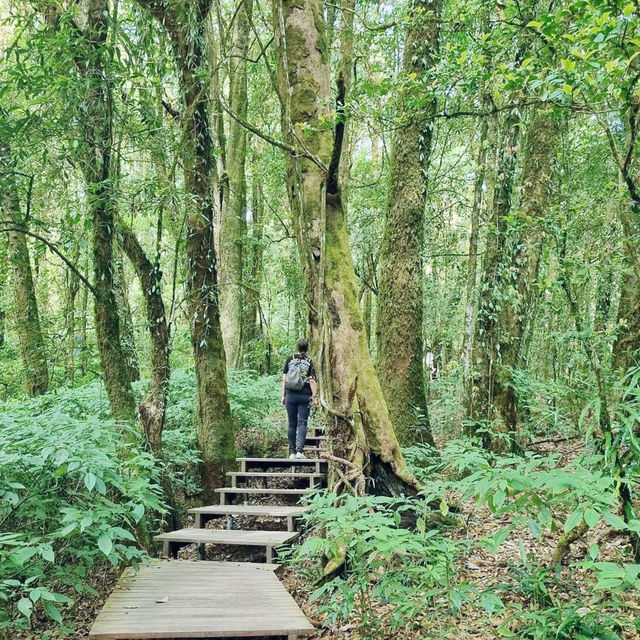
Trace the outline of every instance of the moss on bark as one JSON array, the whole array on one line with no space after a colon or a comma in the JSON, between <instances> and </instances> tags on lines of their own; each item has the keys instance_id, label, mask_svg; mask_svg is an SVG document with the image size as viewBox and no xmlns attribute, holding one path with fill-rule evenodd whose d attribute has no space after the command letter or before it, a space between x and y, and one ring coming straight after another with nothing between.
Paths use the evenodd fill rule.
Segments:
<instances>
[{"instance_id":1,"label":"moss on bark","mask_svg":"<svg viewBox=\"0 0 640 640\"><path fill-rule=\"evenodd\" d=\"M27 240L25 235L16 229L22 225L23 217L21 213L20 198L10 158L10 146L4 141L0 139L0 168L2 172L0 184L0 209L2 213L2 221L13 230L7 231L8 261L10 265L17 317L16 327L22 359L25 367L27 392L31 397L47 392L49 381L45 347L42 334ZM4 340L4 312L2 312L2 337Z\"/></svg>"},{"instance_id":2,"label":"moss on bark","mask_svg":"<svg viewBox=\"0 0 640 640\"><path fill-rule=\"evenodd\" d=\"M288 189L305 283L312 342L315 350L322 402L330 417L329 440L331 451L347 461L373 480L369 489L382 493L398 493L412 489L417 483L406 467L388 412L380 384L368 351L367 339L361 315L354 269L338 182L340 128L338 123L335 133L339 152L334 154L334 134L325 124L331 120L329 71L326 58L321 3L317 0L285 0L273 3L280 94L285 97L282 114L283 137L290 146L301 149L306 157L289 154L286 158Z\"/></svg>"},{"instance_id":3,"label":"moss on bark","mask_svg":"<svg viewBox=\"0 0 640 640\"><path fill-rule=\"evenodd\" d=\"M220 301L223 338L228 363L235 368L242 367L243 339L243 310L245 294L243 287L244 239L246 229L247 193L245 166L247 151L247 131L232 117L229 121L226 162L228 195L222 206L219 237L220 255ZM234 17L233 41L230 53L229 72L230 87L229 96L229 106L231 111L243 120L247 120L247 53L249 41L252 0L245 0L239 7Z\"/></svg>"},{"instance_id":4,"label":"moss on bark","mask_svg":"<svg viewBox=\"0 0 640 640\"><path fill-rule=\"evenodd\" d=\"M183 127L183 161L186 190L190 197L190 205L187 223L187 242L189 309L197 385L197 403L196 414L199 446L203 462L202 483L204 500L210 501L215 498L214 489L222 485L225 472L233 466L235 456L233 424L231 418L226 379L226 361L220 323L218 278L214 234L213 170L214 153L209 125L207 82L207 58L203 47L207 40L207 18L210 8L210 0L193 3L185 1L167 2L159 0L139 0L167 30L174 49L183 103L181 114Z\"/></svg>"},{"instance_id":5,"label":"moss on bark","mask_svg":"<svg viewBox=\"0 0 640 640\"><path fill-rule=\"evenodd\" d=\"M422 257L424 248L425 214L427 191L427 165L430 158L435 100L428 98L418 119L412 106L420 96L410 77L422 78L432 70L438 46L438 19L441 3L431 0L413 0L410 11L411 22L406 35L403 69L404 83L399 97L397 117L401 125L395 128L391 161L391 179L387 216L381 250L377 325L378 369L391 419L401 442L407 446L423 440L433 445L433 438L428 424L423 361L423 331L424 277ZM418 412L426 418L426 424L418 426Z\"/></svg>"}]
</instances>

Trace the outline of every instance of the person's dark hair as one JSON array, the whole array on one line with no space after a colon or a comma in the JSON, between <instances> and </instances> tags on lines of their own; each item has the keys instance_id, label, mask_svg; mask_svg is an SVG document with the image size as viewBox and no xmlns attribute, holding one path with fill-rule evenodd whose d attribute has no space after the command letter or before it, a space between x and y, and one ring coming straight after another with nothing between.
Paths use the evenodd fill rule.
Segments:
<instances>
[{"instance_id":1,"label":"person's dark hair","mask_svg":"<svg viewBox=\"0 0 640 640\"><path fill-rule=\"evenodd\" d=\"M297 346L298 352L302 354L306 354L308 349L308 341L304 338L300 338L297 342Z\"/></svg>"}]
</instances>

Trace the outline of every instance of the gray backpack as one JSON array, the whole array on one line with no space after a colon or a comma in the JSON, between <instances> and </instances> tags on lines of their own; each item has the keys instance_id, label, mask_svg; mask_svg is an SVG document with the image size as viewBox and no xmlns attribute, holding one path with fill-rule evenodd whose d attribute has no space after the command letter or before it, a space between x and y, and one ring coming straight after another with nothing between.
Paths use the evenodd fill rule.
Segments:
<instances>
[{"instance_id":1,"label":"gray backpack","mask_svg":"<svg viewBox=\"0 0 640 640\"><path fill-rule=\"evenodd\" d=\"M309 373L311 366L311 361L307 358L297 359L299 358L294 358L289 363L285 379L285 385L286 389L294 391L300 391L309 380Z\"/></svg>"}]
</instances>

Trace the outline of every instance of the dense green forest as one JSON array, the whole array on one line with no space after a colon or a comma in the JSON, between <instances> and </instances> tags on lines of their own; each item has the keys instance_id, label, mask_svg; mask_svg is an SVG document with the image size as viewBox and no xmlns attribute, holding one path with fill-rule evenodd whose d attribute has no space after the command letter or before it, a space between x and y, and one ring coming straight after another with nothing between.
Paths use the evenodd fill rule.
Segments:
<instances>
[{"instance_id":1,"label":"dense green forest","mask_svg":"<svg viewBox=\"0 0 640 640\"><path fill-rule=\"evenodd\" d=\"M640 6L636 0L270 0L0 0L0 639L83 637L122 568L158 555L151 536L189 522L186 508L211 503L238 456L279 456L286 451L286 415L279 401L282 366L300 336L308 337L319 383L319 407L311 420L326 427L329 487L311 494L301 542L284 555L286 585L318 628L317 638L446 638L605 639L638 638L640 631L640 384Z\"/></svg>"}]
</instances>

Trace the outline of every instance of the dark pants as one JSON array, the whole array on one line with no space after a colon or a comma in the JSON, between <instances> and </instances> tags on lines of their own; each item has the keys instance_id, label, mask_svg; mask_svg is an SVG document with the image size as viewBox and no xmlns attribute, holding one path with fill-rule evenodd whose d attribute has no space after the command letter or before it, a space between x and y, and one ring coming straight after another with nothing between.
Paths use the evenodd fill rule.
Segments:
<instances>
[{"instance_id":1,"label":"dark pants","mask_svg":"<svg viewBox=\"0 0 640 640\"><path fill-rule=\"evenodd\" d=\"M309 394L288 390L286 396L286 407L288 418L288 433L289 449L290 453L295 452L302 452L304 447L307 431L307 423L310 410L310 405L311 397Z\"/></svg>"}]
</instances>

